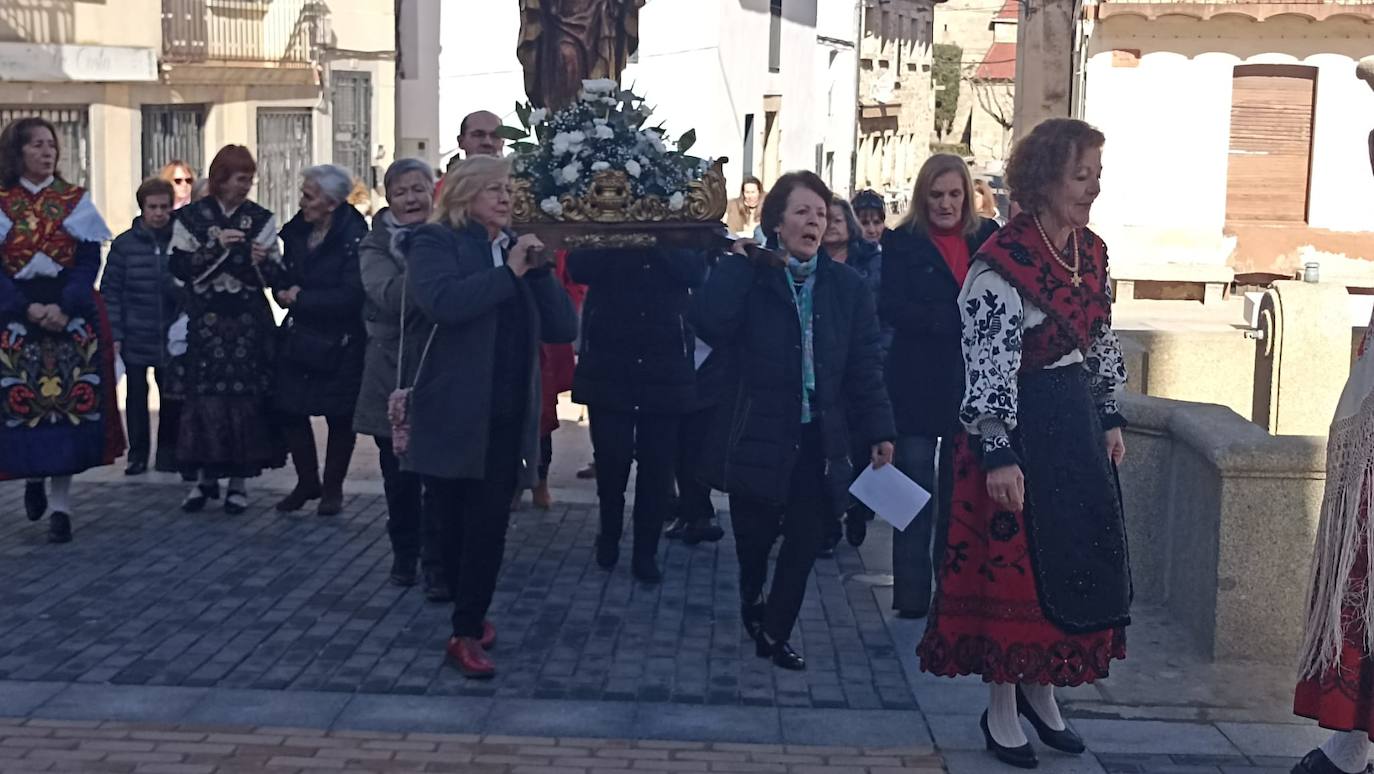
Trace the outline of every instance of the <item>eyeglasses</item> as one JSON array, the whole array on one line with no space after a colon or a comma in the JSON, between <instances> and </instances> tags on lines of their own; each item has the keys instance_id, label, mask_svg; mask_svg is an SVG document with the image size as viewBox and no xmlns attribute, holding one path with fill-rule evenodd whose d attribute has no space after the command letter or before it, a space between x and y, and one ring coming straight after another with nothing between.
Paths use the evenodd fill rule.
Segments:
<instances>
[{"instance_id":1,"label":"eyeglasses","mask_svg":"<svg viewBox=\"0 0 1374 774\"><path fill-rule=\"evenodd\" d=\"M176 184L190 184L194 183L194 178L189 178L174 177L172 181Z\"/></svg>"}]
</instances>

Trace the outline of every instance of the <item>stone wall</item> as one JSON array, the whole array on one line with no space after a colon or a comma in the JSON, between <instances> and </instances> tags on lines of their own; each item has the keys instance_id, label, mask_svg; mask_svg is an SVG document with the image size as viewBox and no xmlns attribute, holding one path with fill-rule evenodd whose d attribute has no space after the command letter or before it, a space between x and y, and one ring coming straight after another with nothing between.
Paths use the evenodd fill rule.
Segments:
<instances>
[{"instance_id":1,"label":"stone wall","mask_svg":"<svg viewBox=\"0 0 1374 774\"><path fill-rule=\"evenodd\" d=\"M1228 408L1131 394L1124 397L1124 409L1132 424L1127 431L1128 457L1120 472L1131 550L1137 602L1162 605L1193 634L1204 653L1219 660L1249 659L1290 664L1295 657L1307 599L1309 561L1325 475L1325 438L1301 436L1274 437Z\"/></svg>"}]
</instances>

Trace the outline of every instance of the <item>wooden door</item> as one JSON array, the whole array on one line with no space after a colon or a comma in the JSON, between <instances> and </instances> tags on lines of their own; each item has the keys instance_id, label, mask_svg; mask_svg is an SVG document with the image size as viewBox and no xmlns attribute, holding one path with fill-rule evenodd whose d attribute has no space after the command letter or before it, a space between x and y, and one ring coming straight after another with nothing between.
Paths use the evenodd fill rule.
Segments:
<instances>
[{"instance_id":1,"label":"wooden door","mask_svg":"<svg viewBox=\"0 0 1374 774\"><path fill-rule=\"evenodd\" d=\"M1296 65L1241 65L1234 69L1228 172L1227 221L1304 223L1307 217L1316 75L1316 68Z\"/></svg>"}]
</instances>

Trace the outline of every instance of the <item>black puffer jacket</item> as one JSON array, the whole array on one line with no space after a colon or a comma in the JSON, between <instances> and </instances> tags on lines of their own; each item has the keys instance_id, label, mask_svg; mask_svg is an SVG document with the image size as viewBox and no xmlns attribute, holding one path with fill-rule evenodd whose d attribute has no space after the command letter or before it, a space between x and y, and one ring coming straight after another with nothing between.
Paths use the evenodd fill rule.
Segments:
<instances>
[{"instance_id":1,"label":"black puffer jacket","mask_svg":"<svg viewBox=\"0 0 1374 774\"><path fill-rule=\"evenodd\" d=\"M285 276L275 285L277 290L298 286L302 289L282 325L283 340L290 335L289 327L298 325L338 343L337 365L327 372L316 372L293 360L285 340L279 348L275 401L276 409L289 414L320 416L353 416L361 384L366 341L362 311L365 299L360 272L359 243L369 232L367 222L355 208L346 204L336 207L328 234L313 250L307 245L312 226L297 214L280 232L284 245Z\"/></svg>"},{"instance_id":2,"label":"black puffer jacket","mask_svg":"<svg viewBox=\"0 0 1374 774\"><path fill-rule=\"evenodd\" d=\"M162 237L147 229L140 218L135 218L130 229L116 237L111 246L100 284L101 294L106 303L114 340L121 344L121 355L127 367L161 367L168 362L167 343L168 330L178 314L177 293L174 279L170 271L170 227Z\"/></svg>"},{"instance_id":3,"label":"black puffer jacket","mask_svg":"<svg viewBox=\"0 0 1374 774\"><path fill-rule=\"evenodd\" d=\"M589 285L582 312L581 352L574 379L573 398L578 403L611 409L649 413L684 413L692 410L695 397L694 351L696 339L686 319L692 290L701 285L707 269L703 254L687 250L641 249L575 251L568 256L567 265L573 281Z\"/></svg>"},{"instance_id":4,"label":"black puffer jacket","mask_svg":"<svg viewBox=\"0 0 1374 774\"><path fill-rule=\"evenodd\" d=\"M729 347L736 357L733 396L718 407L702 457L701 477L715 489L777 503L785 502L801 436L802 332L785 269L760 267L743 256L729 255L720 260L703 290L695 297L691 316L701 338L715 348ZM833 503L845 503L852 476L851 448L896 438L890 403L883 385L879 328L872 294L858 273L821 253L814 290L814 349L816 386L811 407L813 420L821 425L827 462L827 482Z\"/></svg>"},{"instance_id":5,"label":"black puffer jacket","mask_svg":"<svg viewBox=\"0 0 1374 774\"><path fill-rule=\"evenodd\" d=\"M959 430L958 414L964 391L964 362L961 342L962 324L957 300L962 287L935 245L926 236L904 229L886 231L883 238L883 271L878 310L884 322L893 327L894 335L886 366L886 384L892 399L898 430L903 436L914 435L936 437L953 435ZM973 236L966 238L970 259L998 227L994 221L984 219Z\"/></svg>"}]
</instances>

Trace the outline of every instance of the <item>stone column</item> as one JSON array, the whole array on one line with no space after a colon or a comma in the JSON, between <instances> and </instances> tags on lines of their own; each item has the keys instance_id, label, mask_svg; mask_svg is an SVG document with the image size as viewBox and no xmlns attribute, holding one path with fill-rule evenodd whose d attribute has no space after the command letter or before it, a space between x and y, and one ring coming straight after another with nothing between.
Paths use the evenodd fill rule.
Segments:
<instances>
[{"instance_id":1,"label":"stone column","mask_svg":"<svg viewBox=\"0 0 1374 774\"><path fill-rule=\"evenodd\" d=\"M1023 137L1037 124L1048 118L1070 116L1073 69L1075 0L1023 0L1020 6L1017 34L1017 61L1015 86L1013 142Z\"/></svg>"},{"instance_id":2,"label":"stone column","mask_svg":"<svg viewBox=\"0 0 1374 774\"><path fill-rule=\"evenodd\" d=\"M1352 337L1347 289L1340 284L1277 281L1265 295L1260 308L1260 329L1264 335L1256 343L1253 421L1275 435L1325 436L1350 369Z\"/></svg>"}]
</instances>

